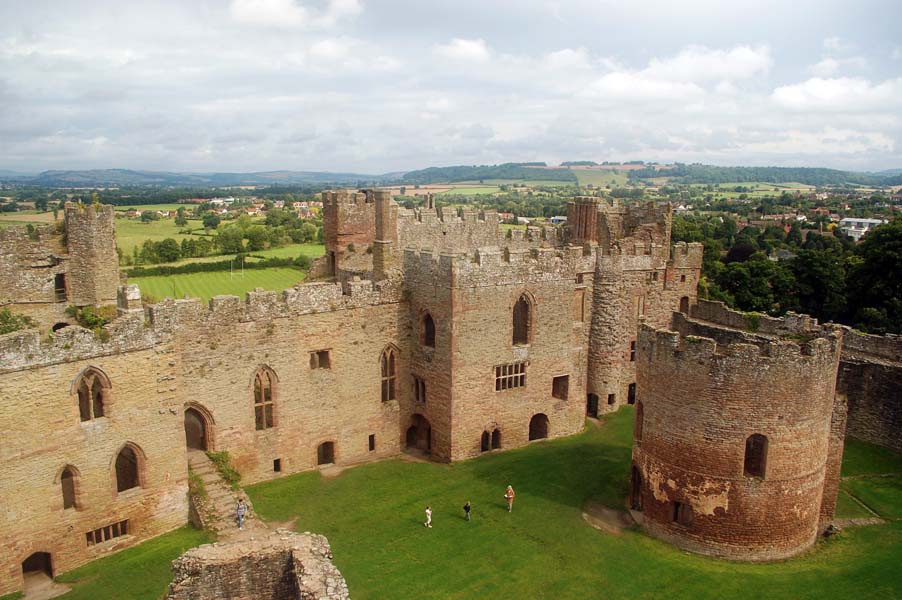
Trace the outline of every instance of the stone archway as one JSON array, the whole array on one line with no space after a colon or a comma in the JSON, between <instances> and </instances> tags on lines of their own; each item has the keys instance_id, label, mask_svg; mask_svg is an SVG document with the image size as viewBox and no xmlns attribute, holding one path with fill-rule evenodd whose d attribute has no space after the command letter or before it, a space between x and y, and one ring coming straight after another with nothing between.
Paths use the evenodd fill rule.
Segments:
<instances>
[{"instance_id":1,"label":"stone archway","mask_svg":"<svg viewBox=\"0 0 902 600\"><path fill-rule=\"evenodd\" d=\"M529 424L529 439L530 441L547 438L549 429L549 421L547 416L540 412L532 417Z\"/></svg>"},{"instance_id":2,"label":"stone archway","mask_svg":"<svg viewBox=\"0 0 902 600\"><path fill-rule=\"evenodd\" d=\"M430 422L422 414L414 414L411 420L411 425L407 428L405 441L407 448L416 449L427 453L431 452L431 445L432 439Z\"/></svg>"},{"instance_id":3,"label":"stone archway","mask_svg":"<svg viewBox=\"0 0 902 600\"><path fill-rule=\"evenodd\" d=\"M200 450L205 451L209 449L208 436L209 427L206 416L200 411L192 407L185 409L184 418L184 426L187 449Z\"/></svg>"}]
</instances>

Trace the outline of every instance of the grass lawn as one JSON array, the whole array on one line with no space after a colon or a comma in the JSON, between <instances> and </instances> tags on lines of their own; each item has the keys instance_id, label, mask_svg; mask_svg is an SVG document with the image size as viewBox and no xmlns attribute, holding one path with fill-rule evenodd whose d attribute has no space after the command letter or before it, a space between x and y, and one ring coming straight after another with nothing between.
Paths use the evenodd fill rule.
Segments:
<instances>
[{"instance_id":1,"label":"grass lawn","mask_svg":"<svg viewBox=\"0 0 902 600\"><path fill-rule=\"evenodd\" d=\"M183 208L190 213L197 206L196 204L178 203L168 203L164 204L141 204L117 205L114 207L116 211L122 211L122 212L133 209L142 211L145 210L164 210L168 211L177 210Z\"/></svg>"},{"instance_id":2,"label":"grass lawn","mask_svg":"<svg viewBox=\"0 0 902 600\"><path fill-rule=\"evenodd\" d=\"M303 280L305 273L299 269L287 268L245 269L243 276L238 273L232 274L226 271L207 272L164 276L136 277L129 278L129 283L136 283L144 294L149 294L156 302L167 297L182 298L186 296L207 301L215 295L229 294L244 297L245 293L258 287L269 290L279 291L293 286Z\"/></svg>"},{"instance_id":3,"label":"grass lawn","mask_svg":"<svg viewBox=\"0 0 902 600\"><path fill-rule=\"evenodd\" d=\"M885 519L902 519L902 476L897 475L893 477L881 477L847 480L842 483L843 488L860 500L872 510Z\"/></svg>"},{"instance_id":4,"label":"grass lawn","mask_svg":"<svg viewBox=\"0 0 902 600\"><path fill-rule=\"evenodd\" d=\"M305 473L249 487L258 514L268 519L282 521L297 517L296 530L326 534L354 598L479 598L502 594L511 598L846 598L885 598L902 596L902 522L849 529L833 540L820 542L814 551L793 560L768 564L733 563L691 555L630 529L617 536L592 529L581 518L581 505L589 498L622 509L628 490L632 411L626 408L607 418L602 428L589 427L583 434L451 465L391 460L350 469L333 478L322 478L318 472ZM516 487L517 499L513 513L507 514L502 496L508 482ZM428 531L423 525L425 505L432 505L434 528ZM461 507L467 499L473 503L473 522L464 522ZM899 503L901 498L890 494L885 501Z\"/></svg>"},{"instance_id":5,"label":"grass lawn","mask_svg":"<svg viewBox=\"0 0 902 600\"><path fill-rule=\"evenodd\" d=\"M902 456L888 449L869 443L853 439L847 439L844 446L842 473L843 477L872 474L902 473Z\"/></svg>"},{"instance_id":6,"label":"grass lawn","mask_svg":"<svg viewBox=\"0 0 902 600\"><path fill-rule=\"evenodd\" d=\"M172 238L179 242L183 239L193 237L178 232L184 228L176 226L174 219L162 219L145 223L137 219L119 218L115 220L116 241L117 245L127 255L131 255L133 247L140 246L147 239L157 242L167 238ZM199 221L189 221L188 227L197 228L201 226Z\"/></svg>"},{"instance_id":7,"label":"grass lawn","mask_svg":"<svg viewBox=\"0 0 902 600\"><path fill-rule=\"evenodd\" d=\"M57 577L57 581L73 585L73 590L60 597L66 600L117 600L121 599L140 600L157 600L164 595L172 578L171 562L189 548L212 541L206 533L189 527L184 527L175 531L153 539L117 554L96 561Z\"/></svg>"},{"instance_id":8,"label":"grass lawn","mask_svg":"<svg viewBox=\"0 0 902 600\"><path fill-rule=\"evenodd\" d=\"M612 187L623 187L628 183L629 179L627 174L621 171L602 169L570 169L576 176L580 186L585 186L591 184L602 188L608 185L612 185Z\"/></svg>"},{"instance_id":9,"label":"grass lawn","mask_svg":"<svg viewBox=\"0 0 902 600\"><path fill-rule=\"evenodd\" d=\"M498 192L501 190L496 185L491 187L468 187L454 188L441 192L436 195L452 195L456 194L461 195L478 195L493 194Z\"/></svg>"}]
</instances>

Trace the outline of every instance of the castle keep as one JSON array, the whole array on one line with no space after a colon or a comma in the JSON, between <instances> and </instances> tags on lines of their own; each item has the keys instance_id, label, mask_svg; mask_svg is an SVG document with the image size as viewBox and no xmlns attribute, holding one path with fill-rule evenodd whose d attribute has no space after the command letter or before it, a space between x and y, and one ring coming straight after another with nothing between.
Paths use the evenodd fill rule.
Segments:
<instances>
[{"instance_id":1,"label":"castle keep","mask_svg":"<svg viewBox=\"0 0 902 600\"><path fill-rule=\"evenodd\" d=\"M577 198L569 204L567 226L503 231L495 213L436 208L430 197L423 208L404 210L384 191L323 193L326 255L310 269L314 281L285 291L214 297L209 303L175 298L144 307L137 286L119 285L111 207L67 207L65 238L52 231L0 230L2 305L33 315L41 327L0 336L0 416L7 425L0 449L0 595L23 588L23 571L41 569L54 575L188 522L188 455L195 450L227 450L245 482L253 483L330 464L349 465L415 451L440 461L456 461L580 431L585 419L637 403L637 434L632 501L649 532L694 550L745 559L777 558L802 550L832 516L847 398L857 426L888 446L899 442L898 428L873 415L870 390L870 369L883 369L886 386L897 385L898 354L861 336L853 363L839 365L843 332L806 321L741 333L732 315L695 299L703 253L700 244L670 244L670 206L626 206L600 198ZM119 316L99 336L66 318L65 306L116 304ZM751 434L763 435L767 464L750 475L741 470ZM674 503L690 507L692 516L673 524ZM784 511L777 523L762 524L763 514ZM842 394L833 400L838 369ZM803 342L780 341L785 333Z\"/></svg>"}]
</instances>

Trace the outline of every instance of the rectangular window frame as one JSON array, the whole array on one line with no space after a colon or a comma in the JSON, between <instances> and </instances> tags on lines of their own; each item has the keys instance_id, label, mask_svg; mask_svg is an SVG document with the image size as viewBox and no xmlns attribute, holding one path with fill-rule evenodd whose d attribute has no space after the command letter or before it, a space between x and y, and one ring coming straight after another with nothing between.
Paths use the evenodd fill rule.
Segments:
<instances>
[{"instance_id":1,"label":"rectangular window frame","mask_svg":"<svg viewBox=\"0 0 902 600\"><path fill-rule=\"evenodd\" d=\"M557 399L567 401L569 394L569 374L552 377L552 397Z\"/></svg>"},{"instance_id":2,"label":"rectangular window frame","mask_svg":"<svg viewBox=\"0 0 902 600\"><path fill-rule=\"evenodd\" d=\"M525 387L526 383L526 373L527 361L519 361L517 362L494 366L495 384L495 390L496 392Z\"/></svg>"},{"instance_id":3,"label":"rectangular window frame","mask_svg":"<svg viewBox=\"0 0 902 600\"><path fill-rule=\"evenodd\" d=\"M310 370L323 369L330 370L332 365L331 362L331 349L313 350L309 352L310 358Z\"/></svg>"},{"instance_id":4,"label":"rectangular window frame","mask_svg":"<svg viewBox=\"0 0 902 600\"><path fill-rule=\"evenodd\" d=\"M426 384L425 379L419 376L415 375L413 376L414 392L414 397L416 402L426 404Z\"/></svg>"}]
</instances>

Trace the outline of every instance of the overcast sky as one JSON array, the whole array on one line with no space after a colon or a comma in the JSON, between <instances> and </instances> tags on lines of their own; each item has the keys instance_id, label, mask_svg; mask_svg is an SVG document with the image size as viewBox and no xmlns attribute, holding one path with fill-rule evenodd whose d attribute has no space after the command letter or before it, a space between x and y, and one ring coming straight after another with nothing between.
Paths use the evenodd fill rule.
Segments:
<instances>
[{"instance_id":1,"label":"overcast sky","mask_svg":"<svg viewBox=\"0 0 902 600\"><path fill-rule=\"evenodd\" d=\"M0 0L0 168L32 172L46 169L125 168L188 171L324 170L375 173L443 165L528 161L643 159L733 165L825 166L861 170L902 168L902 0L665 1L535 0L110 0Z\"/></svg>"}]
</instances>

